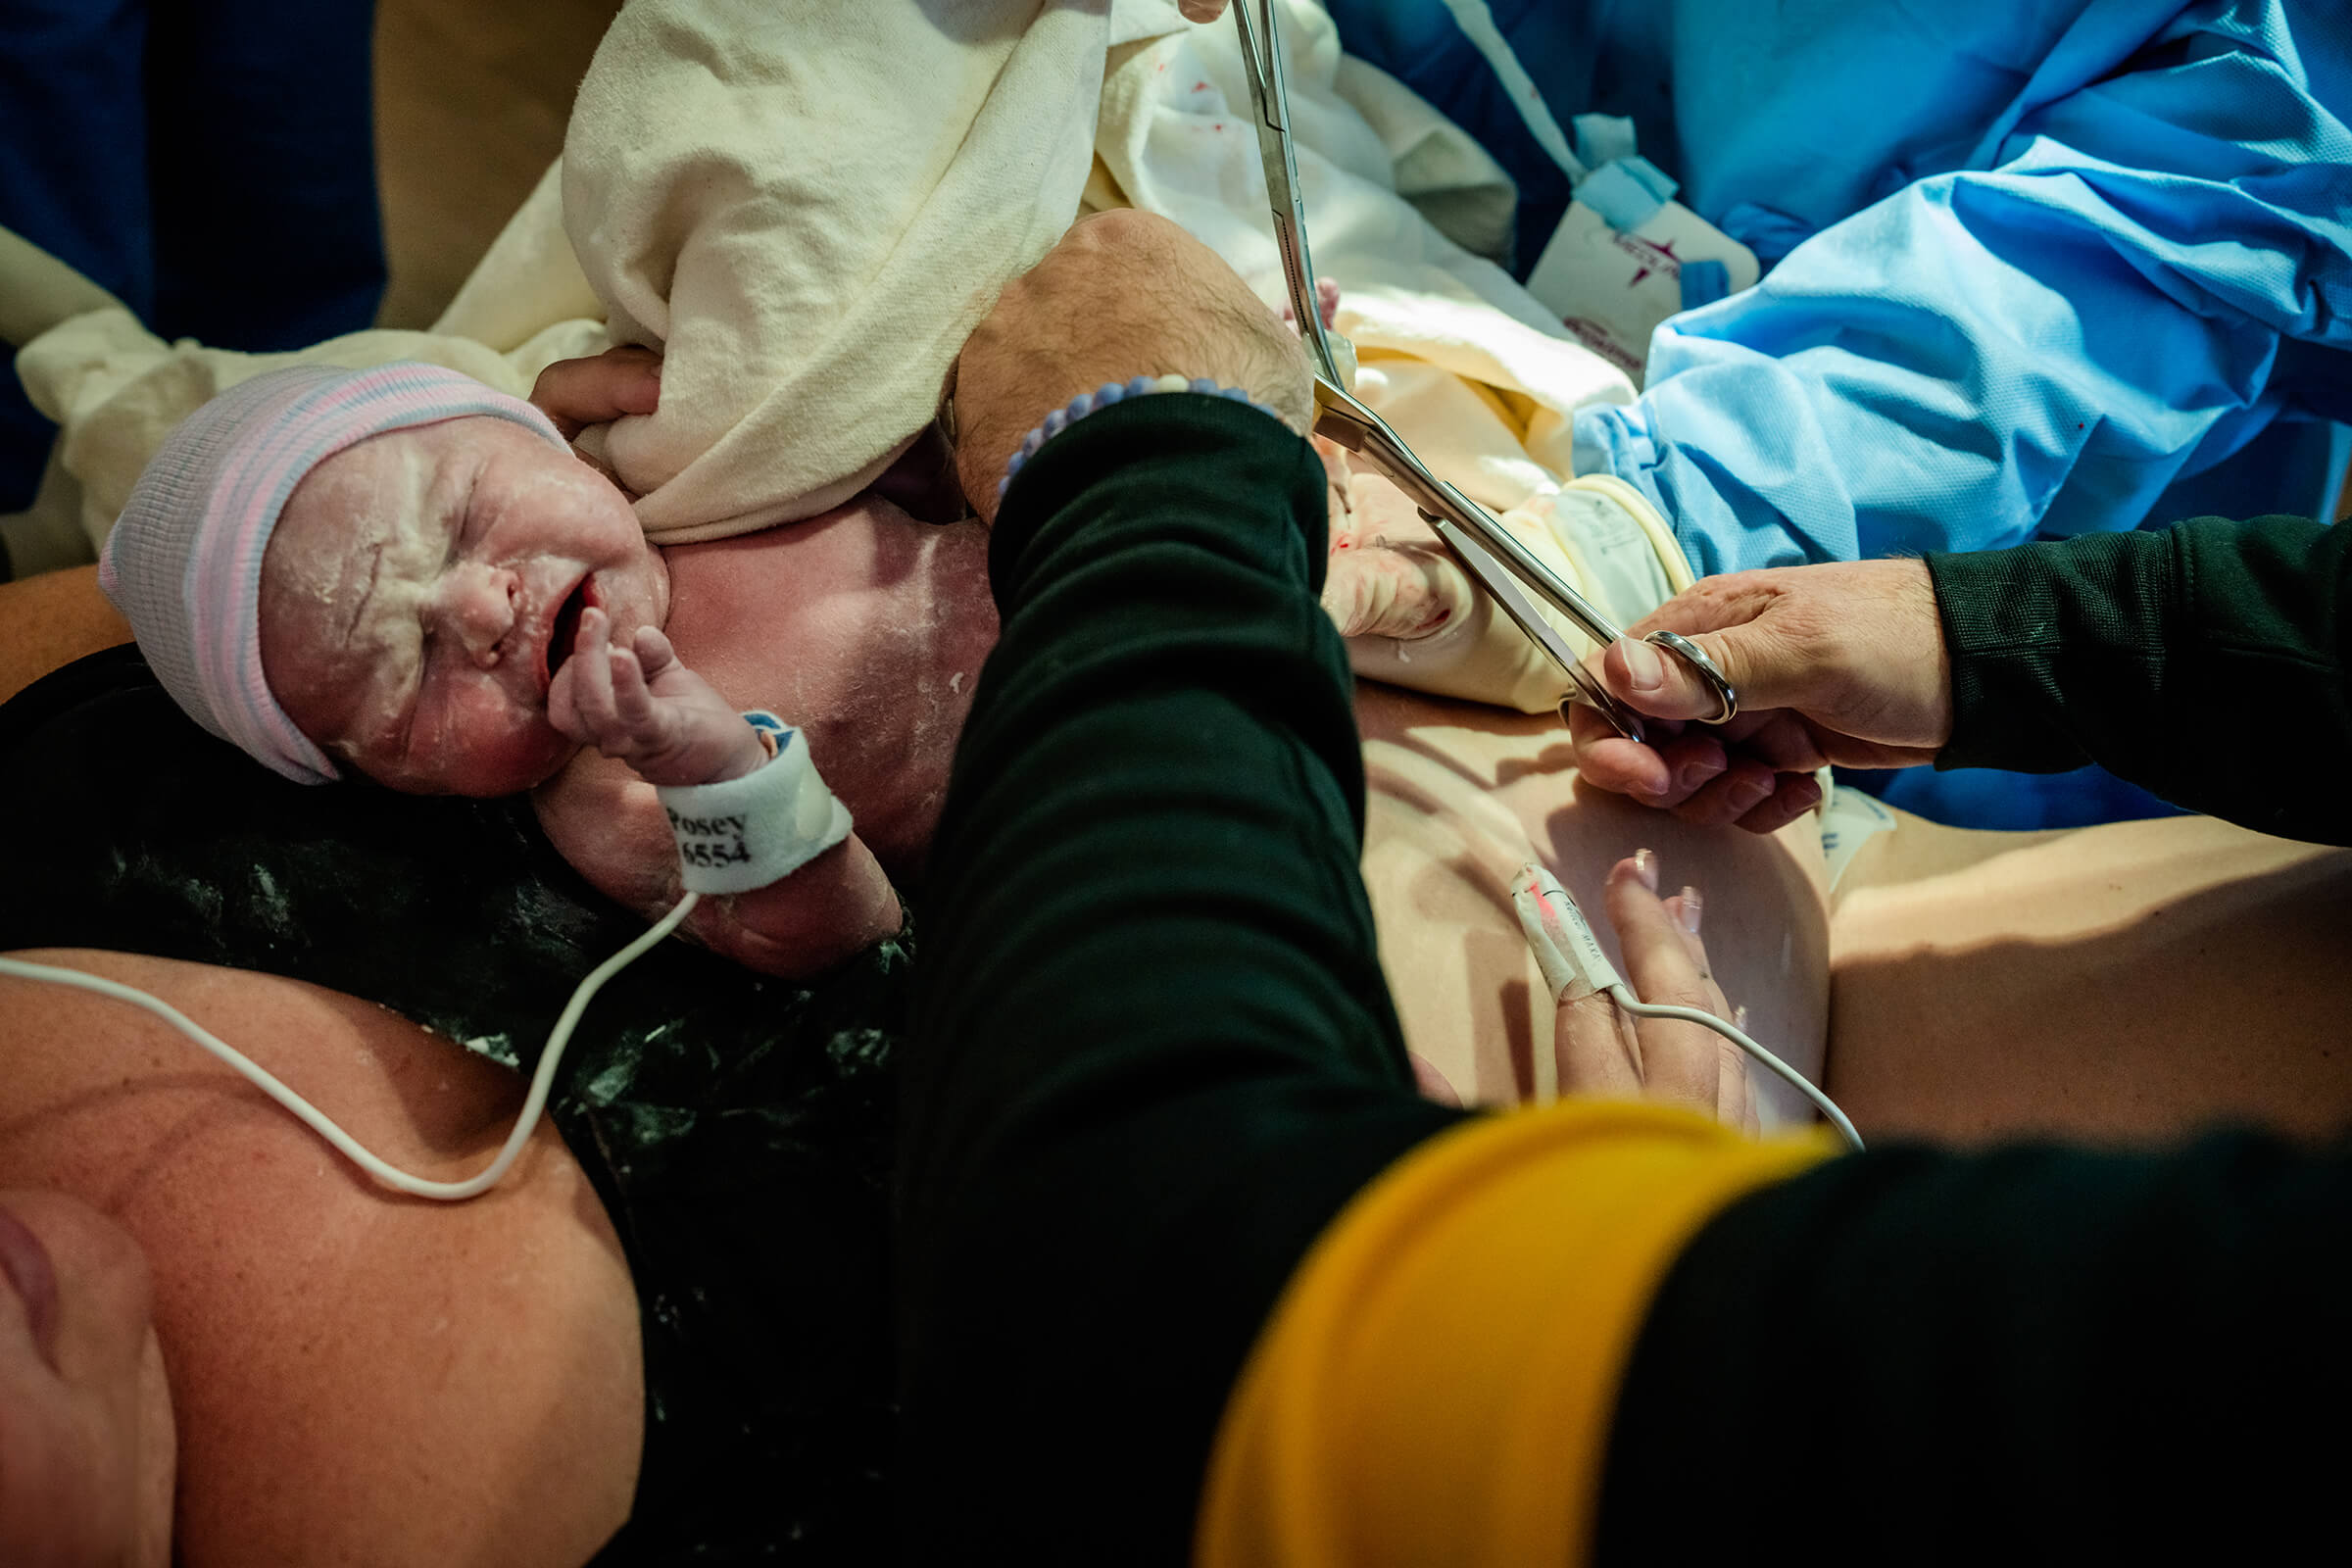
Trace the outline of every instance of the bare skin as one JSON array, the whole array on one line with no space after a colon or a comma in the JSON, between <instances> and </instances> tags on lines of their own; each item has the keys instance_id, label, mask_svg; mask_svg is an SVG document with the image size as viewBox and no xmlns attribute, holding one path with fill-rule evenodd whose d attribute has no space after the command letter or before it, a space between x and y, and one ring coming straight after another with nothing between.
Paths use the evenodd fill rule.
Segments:
<instances>
[{"instance_id":1,"label":"bare skin","mask_svg":"<svg viewBox=\"0 0 2352 1568\"><path fill-rule=\"evenodd\" d=\"M83 1422L115 1445L111 1470L37 1430L23 1450L95 1486L132 1457L138 1511L74 1515L84 1524L136 1524L141 1547L191 1565L263 1561L577 1565L620 1525L633 1492L644 1416L636 1301L617 1241L584 1175L546 1126L499 1190L459 1206L395 1198L372 1186L297 1122L159 1021L104 998L1 978L0 1187L43 1190L0 1200L51 1244L66 1307L107 1319L83 1361L111 1365L109 1419ZM148 989L236 1043L398 1165L448 1178L479 1168L503 1138L519 1095L514 1076L370 1004L277 978L110 953L20 954ZM18 1511L19 1454L0 1467L0 1533L46 1514ZM177 1424L176 1493L168 1441L127 1446L159 1409ZM10 1345L10 1292L0 1293L0 1376L22 1376L28 1364ZM11 1398L0 1412L0 1444L18 1444L31 1411ZM171 1391L141 1383L142 1336L158 1347Z\"/></svg>"},{"instance_id":2,"label":"bare skin","mask_svg":"<svg viewBox=\"0 0 2352 1568\"><path fill-rule=\"evenodd\" d=\"M1594 662L1604 683L1637 710L1657 719L1646 745L1622 738L1594 712L1579 709L1572 720L1580 764L1592 782L1698 823L1771 833L1814 807L1821 798L1812 774L1826 764L1892 768L1931 762L1950 734L1949 665L1932 581L1922 561L1879 560L1738 573L1702 580L1635 624ZM1682 633L1702 647L1740 695L1741 712L1720 727L1689 722L1716 710L1715 698L1681 662L1639 640L1659 629Z\"/></svg>"},{"instance_id":3,"label":"bare skin","mask_svg":"<svg viewBox=\"0 0 2352 1568\"><path fill-rule=\"evenodd\" d=\"M72 568L0 584L0 625L10 628L8 636L0 638L0 702L51 671L86 655L133 640L128 624L97 589L95 565Z\"/></svg>"},{"instance_id":4,"label":"bare skin","mask_svg":"<svg viewBox=\"0 0 2352 1568\"><path fill-rule=\"evenodd\" d=\"M2352 929L2352 853L2275 839L2206 817L2172 818L2039 835L1974 833L1904 817L1900 830L1866 845L1839 887L1833 929L1836 1003L1830 1087L1864 1128L1969 1143L2034 1133L2111 1142L2172 1139L2218 1122L2248 1122L2301 1137L2335 1137L2352 1118L2352 1058L2341 1048L2341 946ZM1713 732L1673 722L1711 710L1711 700L1677 662L1630 641L1612 646L1598 663L1604 679L1639 710L1664 718L1653 746L1635 745L1580 718L1576 744L1586 779L1699 822L1767 829L1813 787L1801 772L1825 761L1894 766L1931 760L1952 733L1949 658L1931 576L1918 561L1877 561L1736 574L1699 583L1632 630L1668 626L1699 641L1743 695L1741 715Z\"/></svg>"},{"instance_id":5,"label":"bare skin","mask_svg":"<svg viewBox=\"0 0 2352 1568\"><path fill-rule=\"evenodd\" d=\"M2352 939L2352 852L2276 839L2207 817L2176 817L2041 833L1993 833L1948 827L1905 815L1899 828L1867 844L1840 882L1834 901L1830 1091L1866 1130L1970 1146L2034 1134L2124 1145L2170 1141L2218 1124L2253 1125L2313 1141L2337 1137L2352 1123L2352 1053L2343 1042L2348 981L2341 956Z\"/></svg>"},{"instance_id":6,"label":"bare skin","mask_svg":"<svg viewBox=\"0 0 2352 1568\"><path fill-rule=\"evenodd\" d=\"M674 852L655 785L712 782L749 771L766 757L739 711L764 708L803 727L824 779L858 819L858 833L776 885L701 906L688 930L719 952L768 973L815 974L897 929L902 917L891 878L915 874L944 792L954 740L996 627L977 524L926 524L873 493L815 519L737 539L658 551L647 545L620 490L516 423L480 416L402 430L362 442L317 466L291 495L264 559L262 662L272 691L303 731L352 766L403 791L497 795L531 787L549 836L603 892L652 916L680 897ZM609 376L611 367L585 362L565 373Z\"/></svg>"},{"instance_id":7,"label":"bare skin","mask_svg":"<svg viewBox=\"0 0 2352 1568\"><path fill-rule=\"evenodd\" d=\"M714 697L683 696L713 749L750 734L737 711L763 707L801 725L825 780L858 819L854 837L760 894L704 902L689 923L714 949L770 973L812 973L896 931L902 917L890 878L916 876L943 800L955 744L998 625L986 585L986 534L976 523L925 524L871 493L814 520L738 538L667 550L675 597L663 639ZM649 915L675 904L680 887L675 851L653 787L623 761L587 750L534 798L550 838L600 889ZM602 742L622 752L685 717L670 707L651 707L600 717ZM644 662L614 650L611 666L617 687L645 690Z\"/></svg>"},{"instance_id":8,"label":"bare skin","mask_svg":"<svg viewBox=\"0 0 2352 1568\"><path fill-rule=\"evenodd\" d=\"M1822 1079L1867 1139L1916 1138L1964 1147L2033 1136L2143 1145L2171 1142L2226 1122L2320 1140L2352 1126L2352 1054L2341 1046L2348 978L2339 956L2352 935L2352 852L2280 841L2206 817L2178 817L2039 834L1947 828L1910 815L1864 847L1832 894L1823 892L1811 818L1772 836L1695 825L1581 781L1556 723L1358 684L1371 801L1364 867L1393 993L1410 1045L1470 1101L1507 1102L1553 1093L1558 1033L1500 884L1525 844L1568 885L1606 946L1611 861L1639 844L1655 852L1660 887L1699 890L1709 969L1728 1003L1748 1006L1748 1032ZM1768 1131L1777 1084L1757 1086Z\"/></svg>"},{"instance_id":9,"label":"bare skin","mask_svg":"<svg viewBox=\"0 0 2352 1568\"><path fill-rule=\"evenodd\" d=\"M1364 685L1358 691L1372 799L1365 865L1393 989L1410 1041L1467 1100L1505 1101L1641 1071L1653 1053L1608 1020L1561 1018L1545 998L1506 902L1512 870L1532 853L1558 872L1610 941L1602 916L1645 919L1642 961L1620 942L1629 974L1667 962L1689 893L1639 904L1621 858L1651 848L1662 889L1696 888L1707 939L1664 984L1712 979L1759 1037L1795 1056L1835 1019L1830 1083L1872 1133L1981 1139L2019 1127L2144 1138L2186 1131L2211 1113L2223 1083L2238 1115L2316 1128L2345 1110L2340 1077L2216 1071L2236 1037L2279 1020L2341 1016L2332 967L2288 959L2335 941L2328 866L2290 847L2247 873L2242 840L2191 855L2145 844L2068 861L2065 848L2107 834L1950 843L1913 823L1865 854L1891 858L1905 842L1935 846L1917 857L1857 863L1829 917L1804 829L1767 838L1703 830L1579 784L1557 724ZM413 1323L456 1300L490 1348L635 1344L619 1327L625 1281L582 1188L558 1185L529 1205L555 1247L556 1285L452 1298L448 1282L485 1272L468 1249L539 1255L514 1235L441 1239L464 1211L401 1203L362 1187L274 1107L239 1101L177 1037L125 1035L119 1013L83 1015L21 985L0 994L12 1051L0 1055L0 1098L24 1108L0 1127L0 1181L68 1190L118 1215L152 1252L160 1342L181 1397L179 1520L185 1561L217 1560L209 1540L265 1541L336 1525L298 1510L348 1499L340 1456L445 1420L465 1424L451 1449L515 1416L416 1399ZM512 1104L512 1084L429 1117L409 1102L418 1085L491 1071L373 1008L281 982L101 955L62 959L113 970L208 1016L284 1020L281 1070L324 1102L401 1107L356 1129L403 1162L455 1174L476 1164ZM433 1526L416 1560L541 1560L503 1502L462 1490L386 1525L378 1546ZM567 1414L548 1429L606 1435L547 1498L535 1521L566 1520L574 1562L626 1494L609 1429ZM2201 910L2172 946L2138 944L2141 906L2118 882L2151 856L2178 867L2161 907ZM2132 1002L2164 975L2211 1000L2194 1028L2147 1029ZM2060 978L2075 955L2108 955L2082 1008L2050 983L2003 989L2004 952ZM361 1270L360 1283L323 1300L314 1253L323 1236ZM2238 984L2213 986L2202 945L2237 931ZM588 1371L567 1351L577 1388L637 1390L633 1362ZM2111 1071L2110 1041L2170 1050L2161 1070ZM471 1380L508 1400L558 1396L502 1361L504 1377ZM576 1172L544 1135L517 1179ZM255 1498L220 1479L275 1465L288 1485ZM2046 913L2027 944L2001 948L1998 934L2028 905ZM2006 1060L1960 1052L2034 1024ZM325 1313L358 1325L347 1338L304 1336ZM370 1066L347 1085L332 1072L379 1054L399 1071ZM2253 956L2300 929L2305 936L2266 969ZM523 1316L560 1306L552 1340ZM1918 1005L1899 1006L1914 973L1931 978ZM711 546L714 576L735 580L726 556ZM329 1467L315 1498L305 1483L323 1460ZM1711 1043L1684 1039L1695 1069ZM2311 1066L2327 1044L2306 1030Z\"/></svg>"},{"instance_id":10,"label":"bare skin","mask_svg":"<svg viewBox=\"0 0 2352 1568\"><path fill-rule=\"evenodd\" d=\"M1553 717L1518 715L1359 681L1356 715L1365 743L1368 806L1363 870L1378 927L1381 955L1409 1049L1467 1102L1508 1103L1553 1097L1562 1081L1592 1085L1594 1069L1568 1059L1581 1041L1589 1054L1595 1025L1564 1029L1509 903L1519 865L1533 859L1558 876L1629 979L1667 987L1704 980L1715 989L1697 1003L1744 1004L1747 1030L1803 1071L1818 1073L1827 1042L1829 949L1818 839L1798 829L1763 839L1701 830L1577 782L1567 737ZM1660 942L1664 925L1645 921L1630 948L1615 917L1636 907L1619 865L1642 849L1676 915L1702 926L1704 972L1686 973ZM1780 1084L1755 1087L1761 1121L1768 1129L1810 1114ZM1586 1015L1614 1011L1604 1003L1586 1005Z\"/></svg>"},{"instance_id":11,"label":"bare skin","mask_svg":"<svg viewBox=\"0 0 2352 1568\"><path fill-rule=\"evenodd\" d=\"M171 1560L175 1456L172 1401L160 1344L151 1321L152 1289L146 1257L129 1233L88 1204L60 1193L20 1189L0 1192L0 1559L23 1564L120 1564L158 1568Z\"/></svg>"},{"instance_id":12,"label":"bare skin","mask_svg":"<svg viewBox=\"0 0 2352 1568\"><path fill-rule=\"evenodd\" d=\"M363 441L316 466L288 497L265 556L261 599L262 662L272 693L298 726L329 753L383 783L409 792L499 796L533 787L568 760L576 745L548 720L548 692L570 645L570 622L583 607L599 607L630 636L639 625L661 625L670 603L667 574L617 488L528 428L501 417L476 416L430 423Z\"/></svg>"}]
</instances>

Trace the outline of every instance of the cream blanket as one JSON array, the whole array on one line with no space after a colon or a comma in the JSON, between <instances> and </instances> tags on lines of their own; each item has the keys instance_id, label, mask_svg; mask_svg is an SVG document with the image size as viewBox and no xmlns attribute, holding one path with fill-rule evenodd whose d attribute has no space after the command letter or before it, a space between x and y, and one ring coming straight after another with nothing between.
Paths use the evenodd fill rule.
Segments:
<instances>
[{"instance_id":1,"label":"cream blanket","mask_svg":"<svg viewBox=\"0 0 2352 1568\"><path fill-rule=\"evenodd\" d=\"M444 364L521 396L547 363L627 340L665 350L661 411L604 430L602 455L633 494L649 534L664 543L723 536L823 512L871 482L934 416L953 358L1004 283L1034 264L1074 220L1088 172L1106 33L1106 0L630 0L601 44L576 99L564 152L429 332L360 332L292 354L247 355L158 339L120 307L76 314L31 338L17 366L36 405L64 427L57 476L35 518L18 520L7 536L26 568L89 559L165 433L203 400L252 374L301 361L357 367L404 358ZM40 270L0 247L0 295L16 295ZM40 299L77 300L77 291L44 286Z\"/></svg>"},{"instance_id":2,"label":"cream blanket","mask_svg":"<svg viewBox=\"0 0 2352 1568\"><path fill-rule=\"evenodd\" d=\"M604 431L603 456L634 493L648 533L666 542L715 537L819 513L870 482L931 418L953 356L1004 282L1034 263L1079 211L1130 204L1172 218L1208 242L1272 303L1282 296L1238 41L1230 24L1194 28L1162 0L629 0L583 80L564 151L430 332L362 332L290 355L246 355L157 340L120 308L84 311L35 338L18 363L36 403L66 427L58 462L79 488L75 546L96 545L164 432L205 398L246 376L298 359L355 366L410 357L448 365L519 395L547 363L624 339L665 350L662 409ZM1624 375L1575 342L1485 252L1500 252L1509 231L1512 187L1483 148L1391 77L1343 54L1331 19L1311 0L1282 0L1293 117L1316 267L1343 286L1340 325L1360 349L1359 392L1465 491L1509 517L1563 571L1630 614L1677 573L1595 569L1539 520L1569 474L1568 421L1580 406L1631 399ZM1506 626L1487 643L1511 668L1442 671L1370 642L1356 651L1365 671L1538 708L1555 674ZM1655 517L1618 537L1665 536Z\"/></svg>"},{"instance_id":3,"label":"cream blanket","mask_svg":"<svg viewBox=\"0 0 2352 1568\"><path fill-rule=\"evenodd\" d=\"M632 492L648 534L664 543L725 536L829 510L874 480L935 416L953 360L1005 284L1037 262L1070 224L1087 175L1105 36L1102 0L631 0L601 43L575 103L563 161L564 222L617 340L659 345L665 353L660 412L612 425L602 455Z\"/></svg>"}]
</instances>

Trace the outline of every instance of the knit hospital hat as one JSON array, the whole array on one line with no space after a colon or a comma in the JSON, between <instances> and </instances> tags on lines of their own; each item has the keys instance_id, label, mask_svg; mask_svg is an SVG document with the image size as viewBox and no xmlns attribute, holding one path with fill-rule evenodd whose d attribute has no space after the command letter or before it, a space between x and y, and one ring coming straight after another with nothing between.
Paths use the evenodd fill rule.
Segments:
<instances>
[{"instance_id":1,"label":"knit hospital hat","mask_svg":"<svg viewBox=\"0 0 2352 1568\"><path fill-rule=\"evenodd\" d=\"M340 777L336 766L291 720L267 687L260 652L259 598L264 552L289 494L318 464L370 436L466 416L491 415L525 425L569 450L550 420L536 408L462 373L422 363L394 363L356 371L305 365L255 376L215 397L175 427L143 471L101 555L100 587L129 621L141 651L169 692L203 727L296 782L324 783Z\"/></svg>"}]
</instances>

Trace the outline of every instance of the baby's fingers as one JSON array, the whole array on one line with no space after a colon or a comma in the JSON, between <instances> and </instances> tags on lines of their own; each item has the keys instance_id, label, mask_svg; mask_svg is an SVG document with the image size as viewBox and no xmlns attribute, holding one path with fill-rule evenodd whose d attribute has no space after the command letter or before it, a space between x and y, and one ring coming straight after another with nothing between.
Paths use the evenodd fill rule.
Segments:
<instances>
[{"instance_id":1,"label":"baby's fingers","mask_svg":"<svg viewBox=\"0 0 2352 1568\"><path fill-rule=\"evenodd\" d=\"M659 720L656 705L638 656L634 652L615 648L609 650L607 662L608 676L619 729L642 745L651 745L656 738Z\"/></svg>"},{"instance_id":2,"label":"baby's fingers","mask_svg":"<svg viewBox=\"0 0 2352 1568\"><path fill-rule=\"evenodd\" d=\"M609 655L610 620L604 612L592 607L582 611L570 655L559 676L568 682L570 703L576 722L592 738L602 738L612 731L613 716L613 696Z\"/></svg>"},{"instance_id":3,"label":"baby's fingers","mask_svg":"<svg viewBox=\"0 0 2352 1568\"><path fill-rule=\"evenodd\" d=\"M661 629L651 625L644 625L637 630L633 643L634 654L648 684L658 680L671 665L679 662L673 647Z\"/></svg>"}]
</instances>

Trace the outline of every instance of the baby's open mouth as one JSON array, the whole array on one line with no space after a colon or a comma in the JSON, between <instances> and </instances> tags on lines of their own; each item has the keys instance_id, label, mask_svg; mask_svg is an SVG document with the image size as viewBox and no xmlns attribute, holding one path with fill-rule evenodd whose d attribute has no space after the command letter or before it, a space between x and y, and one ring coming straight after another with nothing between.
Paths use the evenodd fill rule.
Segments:
<instances>
[{"instance_id":1,"label":"baby's open mouth","mask_svg":"<svg viewBox=\"0 0 2352 1568\"><path fill-rule=\"evenodd\" d=\"M552 625L546 652L547 676L550 682L573 651L580 619L584 611L599 601L593 590L593 574L584 576L559 608Z\"/></svg>"}]
</instances>

